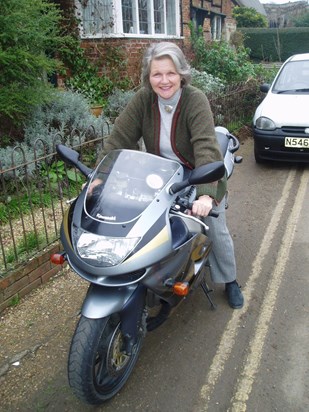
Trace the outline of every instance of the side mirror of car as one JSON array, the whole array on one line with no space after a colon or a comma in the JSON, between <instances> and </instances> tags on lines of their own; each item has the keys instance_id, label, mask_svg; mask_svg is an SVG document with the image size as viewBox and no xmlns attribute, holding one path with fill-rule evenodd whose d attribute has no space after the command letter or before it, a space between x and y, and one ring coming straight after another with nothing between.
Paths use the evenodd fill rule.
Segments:
<instances>
[{"instance_id":1,"label":"side mirror of car","mask_svg":"<svg viewBox=\"0 0 309 412\"><path fill-rule=\"evenodd\" d=\"M266 93L270 90L270 86L272 85L265 83L260 86L260 91L264 93Z\"/></svg>"}]
</instances>

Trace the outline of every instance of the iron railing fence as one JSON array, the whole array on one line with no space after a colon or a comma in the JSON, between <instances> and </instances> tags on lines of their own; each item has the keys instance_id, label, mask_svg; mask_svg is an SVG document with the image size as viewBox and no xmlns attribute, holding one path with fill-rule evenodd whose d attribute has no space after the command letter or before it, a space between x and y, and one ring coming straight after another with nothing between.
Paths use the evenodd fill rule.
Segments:
<instances>
[{"instance_id":1,"label":"iron railing fence","mask_svg":"<svg viewBox=\"0 0 309 412\"><path fill-rule=\"evenodd\" d=\"M83 179L79 173L62 162L56 152L56 144L64 142L63 136L57 133L53 139L52 145L38 139L34 142L32 159L28 161L22 146L16 146L12 149L11 158L11 167L3 169L0 160L0 279L6 276L10 271L27 262L47 247L59 239L60 227L64 212L67 207L66 202L77 195L80 191ZM82 162L93 164L97 153L103 146L103 136L84 141L82 138L72 147L80 153Z\"/></svg>"},{"instance_id":2,"label":"iron railing fence","mask_svg":"<svg viewBox=\"0 0 309 412\"><path fill-rule=\"evenodd\" d=\"M64 137L59 134L55 134L52 144L52 150L39 138L35 143L33 149L33 159L29 161L20 145L12 149L10 167L4 170L0 161L0 278L7 276L12 270L29 261L48 246L58 240L62 218L67 207L66 202L77 195L82 187L81 175L60 161L55 150L56 144L64 141ZM248 124L259 101L261 95L257 90L256 83L247 84L227 89L223 96L214 96L209 99L215 120L215 124L223 126L232 131L244 124ZM91 167L94 163L97 153L103 145L104 141L104 137L81 140L72 147L80 152L82 160Z\"/></svg>"}]
</instances>

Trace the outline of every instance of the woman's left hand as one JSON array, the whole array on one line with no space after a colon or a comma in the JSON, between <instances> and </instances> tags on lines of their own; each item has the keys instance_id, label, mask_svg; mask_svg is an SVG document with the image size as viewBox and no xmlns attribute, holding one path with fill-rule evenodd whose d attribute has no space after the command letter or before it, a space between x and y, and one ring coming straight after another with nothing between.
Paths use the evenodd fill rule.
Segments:
<instances>
[{"instance_id":1,"label":"woman's left hand","mask_svg":"<svg viewBox=\"0 0 309 412\"><path fill-rule=\"evenodd\" d=\"M213 206L213 200L210 196L206 195L202 195L204 196L200 196L197 200L193 202L192 213L193 215L198 216L204 217L208 216L208 215L211 210Z\"/></svg>"}]
</instances>

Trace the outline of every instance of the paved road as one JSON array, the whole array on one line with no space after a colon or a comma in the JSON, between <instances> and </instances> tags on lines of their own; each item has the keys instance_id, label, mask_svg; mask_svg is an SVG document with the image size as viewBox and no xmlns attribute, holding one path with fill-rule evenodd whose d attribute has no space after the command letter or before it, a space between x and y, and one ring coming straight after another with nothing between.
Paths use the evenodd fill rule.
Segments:
<instances>
[{"instance_id":1,"label":"paved road","mask_svg":"<svg viewBox=\"0 0 309 412\"><path fill-rule=\"evenodd\" d=\"M0 411L94 411L205 412L241 411L256 412L264 411L299 412L308 411L309 399L309 334L308 330L309 252L309 183L309 166L283 165L256 165L253 158L252 141L248 140L241 146L240 153L245 159L236 169L230 184L230 207L228 211L229 226L234 239L238 266L239 279L243 287L246 303L242 310L232 311L225 301L223 287L215 285L214 298L218 306L216 311L211 311L203 293L199 291L182 305L174 316L159 329L147 336L138 364L127 385L114 399L99 409L83 405L71 393L66 382L66 360L68 347L76 319L76 314L86 286L69 273L28 297L18 306L2 317L1 335L15 333L18 351L28 350L18 366L9 368L0 381ZM28 307L40 308L36 318L27 318ZM58 304L47 310L49 300ZM62 295L69 287L71 294ZM12 360L12 352L5 357ZM7 342L4 347L11 350Z\"/></svg>"}]
</instances>

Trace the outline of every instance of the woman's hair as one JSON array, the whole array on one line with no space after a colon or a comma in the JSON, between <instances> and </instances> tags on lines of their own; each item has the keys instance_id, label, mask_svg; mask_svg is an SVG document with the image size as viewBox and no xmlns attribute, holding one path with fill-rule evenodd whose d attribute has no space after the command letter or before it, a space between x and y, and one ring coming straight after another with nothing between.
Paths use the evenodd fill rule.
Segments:
<instances>
[{"instance_id":1,"label":"woman's hair","mask_svg":"<svg viewBox=\"0 0 309 412\"><path fill-rule=\"evenodd\" d=\"M150 73L150 67L153 60L157 60L168 57L172 60L176 68L177 72L181 77L181 81L182 85L190 84L191 78L191 72L190 67L183 53L179 47L175 44L171 42L159 42L151 45L146 51L143 58L142 67L142 83L146 88L151 88L149 79Z\"/></svg>"}]
</instances>

